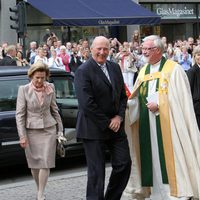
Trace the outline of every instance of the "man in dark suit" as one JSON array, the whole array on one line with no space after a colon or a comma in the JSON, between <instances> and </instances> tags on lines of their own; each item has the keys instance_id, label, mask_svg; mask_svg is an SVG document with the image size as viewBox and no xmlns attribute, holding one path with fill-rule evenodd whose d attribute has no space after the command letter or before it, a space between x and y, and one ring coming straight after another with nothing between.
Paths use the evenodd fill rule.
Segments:
<instances>
[{"instance_id":1,"label":"man in dark suit","mask_svg":"<svg viewBox=\"0 0 200 200\"><path fill-rule=\"evenodd\" d=\"M91 48L92 57L78 68L75 75L75 87L79 104L79 109L77 121L77 138L83 141L88 167L87 200L120 200L122 193L126 186L130 175L131 162L128 143L124 128L124 121L127 99L125 91L123 79L119 65L106 60L109 53L109 40L102 36L97 36L93 42ZM105 170L105 152L107 148L110 151L111 157L112 170L111 174L105 195L104 194Z\"/></svg>"},{"instance_id":2,"label":"man in dark suit","mask_svg":"<svg viewBox=\"0 0 200 200\"><path fill-rule=\"evenodd\" d=\"M69 65L71 72L75 73L77 69L82 63L79 56L78 55L77 48L73 47L72 48L72 52L70 56L70 60Z\"/></svg>"},{"instance_id":3,"label":"man in dark suit","mask_svg":"<svg viewBox=\"0 0 200 200\"><path fill-rule=\"evenodd\" d=\"M6 55L0 62L0 66L17 66L16 59L15 61L16 53L16 46L14 45L9 45L6 49Z\"/></svg>"}]
</instances>

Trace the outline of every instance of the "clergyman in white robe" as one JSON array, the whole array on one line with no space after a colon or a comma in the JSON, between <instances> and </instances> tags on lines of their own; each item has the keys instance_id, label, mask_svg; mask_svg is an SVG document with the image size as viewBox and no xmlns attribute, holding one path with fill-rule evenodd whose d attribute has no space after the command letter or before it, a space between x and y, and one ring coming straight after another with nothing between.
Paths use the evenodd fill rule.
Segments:
<instances>
[{"instance_id":1,"label":"clergyman in white robe","mask_svg":"<svg viewBox=\"0 0 200 200\"><path fill-rule=\"evenodd\" d=\"M176 176L178 192L177 197L184 199L184 198L191 197L200 198L200 136L194 112L191 94L189 84L185 73L177 63L174 69L169 80L168 91L170 122L174 154ZM144 190L148 188L142 187L140 177L141 177L140 170L140 162L138 158L139 154L138 145L138 131L137 127L133 131L133 126L137 126L135 123L136 123L139 117L139 104L138 97L129 100L128 105L126 124L126 130L131 144L129 149L132 149L133 163L132 176L126 190L137 196L148 196L149 192ZM165 200L178 199L170 195L169 184L162 184L160 165L158 153L156 122L155 117L156 113L149 112L151 143L152 147L153 173L153 187L151 187L151 198L154 200ZM155 92L156 82L158 80L149 81L148 96ZM157 70L159 66L153 66L151 69L151 73Z\"/></svg>"}]
</instances>

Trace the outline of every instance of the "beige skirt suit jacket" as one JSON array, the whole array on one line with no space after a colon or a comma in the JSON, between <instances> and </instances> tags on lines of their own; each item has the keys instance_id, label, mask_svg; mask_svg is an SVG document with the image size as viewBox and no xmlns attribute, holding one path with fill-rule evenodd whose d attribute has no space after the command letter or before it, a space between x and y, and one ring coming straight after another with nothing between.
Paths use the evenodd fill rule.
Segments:
<instances>
[{"instance_id":1,"label":"beige skirt suit jacket","mask_svg":"<svg viewBox=\"0 0 200 200\"><path fill-rule=\"evenodd\" d=\"M50 83L45 83L53 89L51 93L43 92L43 96L44 100L42 104L39 101L35 90L30 88L30 83L19 87L17 100L16 113L16 120L18 132L20 138L27 137L28 141L28 145L25 149L25 153L29 168L35 169L46 168L51 168L55 167L56 139L58 133L63 131L63 127L60 115L59 116L58 108L56 103L56 99L54 85Z\"/></svg>"}]
</instances>

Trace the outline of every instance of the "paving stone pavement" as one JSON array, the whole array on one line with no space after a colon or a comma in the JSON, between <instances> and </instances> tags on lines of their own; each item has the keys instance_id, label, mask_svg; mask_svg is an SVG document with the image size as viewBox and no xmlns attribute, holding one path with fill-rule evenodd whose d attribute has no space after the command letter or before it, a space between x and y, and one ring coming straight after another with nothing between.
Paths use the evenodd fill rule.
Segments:
<instances>
[{"instance_id":1,"label":"paving stone pavement","mask_svg":"<svg viewBox=\"0 0 200 200\"><path fill-rule=\"evenodd\" d=\"M53 177L50 176L45 192L46 196L46 200L85 200L85 191L87 178L86 176L86 172L84 171L85 172L80 172L76 173ZM35 200L36 198L36 188L35 184L33 180L29 180L31 181L25 181L3 185L0 185L0 200ZM106 168L106 184L107 184L111 169L111 167L107 167L109 168ZM120 200L129 200L128 198L123 196Z\"/></svg>"}]
</instances>

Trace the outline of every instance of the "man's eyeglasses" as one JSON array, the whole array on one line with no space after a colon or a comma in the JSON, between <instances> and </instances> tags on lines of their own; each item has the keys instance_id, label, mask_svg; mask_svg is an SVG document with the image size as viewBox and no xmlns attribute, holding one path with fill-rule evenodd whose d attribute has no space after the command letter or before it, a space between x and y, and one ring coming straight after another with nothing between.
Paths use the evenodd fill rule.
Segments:
<instances>
[{"instance_id":1,"label":"man's eyeglasses","mask_svg":"<svg viewBox=\"0 0 200 200\"><path fill-rule=\"evenodd\" d=\"M158 47L154 47L144 48L143 46L142 51L152 51L150 50L154 49Z\"/></svg>"}]
</instances>

